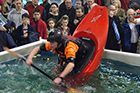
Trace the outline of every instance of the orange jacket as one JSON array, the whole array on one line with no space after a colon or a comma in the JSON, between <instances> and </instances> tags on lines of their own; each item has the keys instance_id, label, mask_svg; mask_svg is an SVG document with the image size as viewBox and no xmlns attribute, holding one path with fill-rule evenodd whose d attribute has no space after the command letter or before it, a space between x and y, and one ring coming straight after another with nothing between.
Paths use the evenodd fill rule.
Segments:
<instances>
[{"instance_id":1,"label":"orange jacket","mask_svg":"<svg viewBox=\"0 0 140 93\"><path fill-rule=\"evenodd\" d=\"M69 57L76 58L76 54L79 48L77 44L71 41L69 41L65 47L63 55L65 55L66 59L71 58ZM52 49L51 46L50 42L47 42L45 45L46 50L48 51ZM61 51L60 50L60 52L61 52Z\"/></svg>"}]
</instances>

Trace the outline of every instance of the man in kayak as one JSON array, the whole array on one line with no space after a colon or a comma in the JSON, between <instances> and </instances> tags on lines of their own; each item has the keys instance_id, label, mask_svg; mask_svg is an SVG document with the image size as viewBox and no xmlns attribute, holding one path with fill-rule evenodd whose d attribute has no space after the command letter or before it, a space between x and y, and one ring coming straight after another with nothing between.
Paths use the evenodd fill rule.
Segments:
<instances>
[{"instance_id":1,"label":"man in kayak","mask_svg":"<svg viewBox=\"0 0 140 93\"><path fill-rule=\"evenodd\" d=\"M85 58L85 54L87 57L87 51L89 51L89 46L88 48L89 44L87 43L82 41L82 39L80 39L72 37L70 38L62 36L62 32L61 31L57 29L58 30L54 30L56 31L50 33L48 37L48 41L39 47L34 48L33 50L28 57L26 63L27 61L27 64L31 65L32 63L32 59L34 55L38 53L38 52L42 50L49 51L54 52L52 53L57 53L59 58L60 58L59 63L60 64L62 65L60 66L64 66L64 70L54 79L54 83L56 84L60 84L61 82L70 72L73 73L77 72L81 66L81 61L82 63L82 67L83 65L83 61Z\"/></svg>"}]
</instances>

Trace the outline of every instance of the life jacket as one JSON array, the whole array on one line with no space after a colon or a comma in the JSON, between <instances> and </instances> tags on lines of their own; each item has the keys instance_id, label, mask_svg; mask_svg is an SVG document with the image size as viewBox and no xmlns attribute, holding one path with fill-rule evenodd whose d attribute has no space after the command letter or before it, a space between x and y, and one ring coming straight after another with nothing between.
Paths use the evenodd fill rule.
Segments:
<instances>
[{"instance_id":1,"label":"life jacket","mask_svg":"<svg viewBox=\"0 0 140 93\"><path fill-rule=\"evenodd\" d=\"M65 49L67 46L69 42L73 42L75 44L79 47L77 52L76 53L76 57L74 58L77 59L77 56L79 56L83 54L82 52L84 52L85 48L85 47L81 39L72 37L73 36L67 36L69 37L65 37L63 38L61 43L57 45L59 46L57 47L56 51L58 55L59 53L58 57L59 55L59 60L60 64L62 62L67 62L67 59L65 53ZM76 60L75 60L75 61L76 61Z\"/></svg>"}]
</instances>

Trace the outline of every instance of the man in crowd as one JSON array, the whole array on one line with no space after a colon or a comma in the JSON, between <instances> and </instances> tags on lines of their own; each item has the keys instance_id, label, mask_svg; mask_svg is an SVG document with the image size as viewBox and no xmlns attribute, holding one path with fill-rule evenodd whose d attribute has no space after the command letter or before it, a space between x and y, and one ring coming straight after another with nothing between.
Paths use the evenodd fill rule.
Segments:
<instances>
[{"instance_id":1,"label":"man in crowd","mask_svg":"<svg viewBox=\"0 0 140 93\"><path fill-rule=\"evenodd\" d=\"M128 9L127 13L127 17L123 25L123 32L124 34L123 39L124 37L123 41L124 39L123 44L123 51L127 52L136 53L137 49L138 38L140 34L140 18L136 19L135 16L135 12L136 14L135 10L131 9Z\"/></svg>"},{"instance_id":2,"label":"man in crowd","mask_svg":"<svg viewBox=\"0 0 140 93\"><path fill-rule=\"evenodd\" d=\"M32 0L32 4L31 4L24 8L29 12L30 17L30 21L32 24L33 20L33 14L34 10L39 9L40 11L41 16L42 16L44 9L44 7L40 5L38 5L39 0Z\"/></svg>"},{"instance_id":3,"label":"man in crowd","mask_svg":"<svg viewBox=\"0 0 140 93\"><path fill-rule=\"evenodd\" d=\"M86 0L86 4L84 6L85 14L86 14L96 5L97 5L95 2L95 0Z\"/></svg>"},{"instance_id":4,"label":"man in crowd","mask_svg":"<svg viewBox=\"0 0 140 93\"><path fill-rule=\"evenodd\" d=\"M109 27L107 40L106 45L106 47L104 48L108 49L120 51L121 37L121 29L122 31L120 24L120 23L116 17L115 15L116 13L116 7L114 5L110 5L108 8L109 12Z\"/></svg>"},{"instance_id":5,"label":"man in crowd","mask_svg":"<svg viewBox=\"0 0 140 93\"><path fill-rule=\"evenodd\" d=\"M15 3L17 4L15 4L16 8L11 10L8 14L8 20L13 21L16 25L17 28L20 24L21 26L22 20L22 14L27 13L28 13L28 11L22 8L22 1L20 0L16 0L16 2Z\"/></svg>"}]
</instances>

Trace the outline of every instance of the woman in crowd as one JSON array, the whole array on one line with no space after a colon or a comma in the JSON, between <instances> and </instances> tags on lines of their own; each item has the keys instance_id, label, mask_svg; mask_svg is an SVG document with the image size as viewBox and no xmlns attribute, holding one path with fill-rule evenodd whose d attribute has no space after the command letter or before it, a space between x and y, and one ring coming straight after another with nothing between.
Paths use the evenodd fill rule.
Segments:
<instances>
[{"instance_id":1,"label":"woman in crowd","mask_svg":"<svg viewBox=\"0 0 140 93\"><path fill-rule=\"evenodd\" d=\"M126 17L125 12L125 10L121 8L121 4L120 0L111 0L111 4L115 6L116 8L116 12L115 17L116 15L117 19L118 17L121 23L121 25L122 25Z\"/></svg>"},{"instance_id":2,"label":"woman in crowd","mask_svg":"<svg viewBox=\"0 0 140 93\"><path fill-rule=\"evenodd\" d=\"M69 17L66 15L62 16L62 17L57 24L57 28L61 30L62 31L62 35L65 36L71 35L70 34L70 28L68 27L69 21Z\"/></svg>"},{"instance_id":3,"label":"woman in crowd","mask_svg":"<svg viewBox=\"0 0 140 93\"><path fill-rule=\"evenodd\" d=\"M57 3L52 3L50 7L49 12L46 17L46 21L47 20L50 18L52 18L56 20L57 22L60 18L59 11L59 7Z\"/></svg>"}]
</instances>

